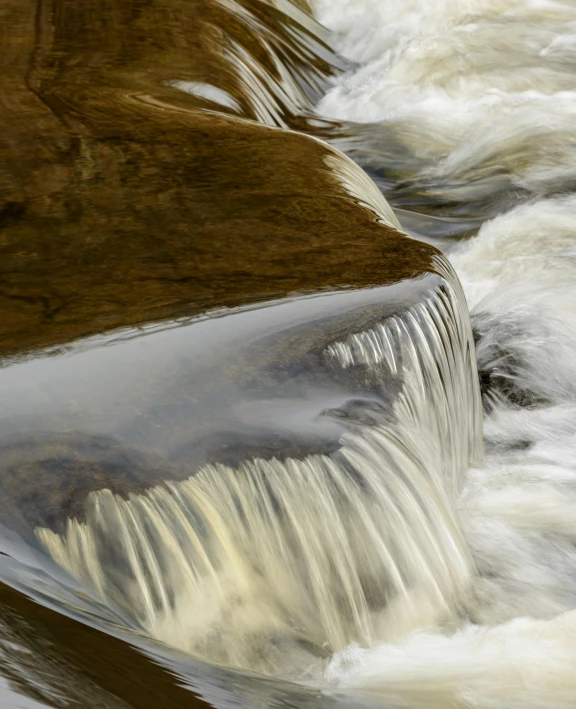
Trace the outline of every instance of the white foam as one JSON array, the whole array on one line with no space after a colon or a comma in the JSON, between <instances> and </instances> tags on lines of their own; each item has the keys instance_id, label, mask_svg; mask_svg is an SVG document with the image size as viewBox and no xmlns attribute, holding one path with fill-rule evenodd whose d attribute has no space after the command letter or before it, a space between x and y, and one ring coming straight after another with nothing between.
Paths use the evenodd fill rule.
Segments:
<instances>
[{"instance_id":1,"label":"white foam","mask_svg":"<svg viewBox=\"0 0 576 709\"><path fill-rule=\"evenodd\" d=\"M476 237L455 251L452 258L468 297L473 323L482 334L477 353L481 369L493 366L506 375L505 358L513 354L513 384L542 398L538 405L522 409L500 398L485 421L485 435L489 446L484 465L470 470L460 502L460 518L479 573L473 593L462 601L470 623L456 630L418 631L403 643L362 649L352 646L334 657L326 678L339 688L370 693L412 707L472 706L487 709L573 707L576 701L576 676L572 670L576 655L576 488L576 262L573 249L576 232L576 197L562 197L525 204L485 224Z\"/></svg>"},{"instance_id":2,"label":"white foam","mask_svg":"<svg viewBox=\"0 0 576 709\"><path fill-rule=\"evenodd\" d=\"M498 351L512 354L516 360L515 375L518 384L557 403L576 399L576 233L576 197L570 196L524 204L484 225L477 237L452 254L452 260L462 280L477 327L484 334L478 353L481 368L487 364L491 352Z\"/></svg>"},{"instance_id":3,"label":"white foam","mask_svg":"<svg viewBox=\"0 0 576 709\"><path fill-rule=\"evenodd\" d=\"M326 676L336 691L364 692L407 707L474 707L480 709L567 709L576 706L576 446L576 196L542 197L573 188L576 164L574 71L576 60L576 3L563 0L314 0L317 17L335 32L338 49L360 64L338 80L317 108L321 114L364 123L375 121L394 128L394 133L420 161L413 179L424 180L437 194L480 177L508 173L515 185L541 196L485 223L476 237L451 252L451 259L461 279L479 339L476 357L489 386L490 413L484 418L487 453L484 464L470 470L460 500L460 519L479 573L472 595L462 599L465 623L441 629L422 628L400 643L364 647L352 646L334 656ZM524 398L524 409L507 397L506 388Z\"/></svg>"},{"instance_id":4,"label":"white foam","mask_svg":"<svg viewBox=\"0 0 576 709\"><path fill-rule=\"evenodd\" d=\"M576 695L576 679L573 668L576 661L576 612L570 612L549 621L540 621L523 618L492 628L467 627L450 636L420 632L414 634L402 644L381 646L366 650L354 646L334 657L327 676L358 691L414 708L444 709L448 707L482 707L486 709L573 709Z\"/></svg>"},{"instance_id":5,"label":"white foam","mask_svg":"<svg viewBox=\"0 0 576 709\"><path fill-rule=\"evenodd\" d=\"M395 127L395 136L420 158L428 162L421 176L435 183L497 175L505 171L512 175L514 184L541 193L575 177L576 149L572 136L576 110L576 93L574 89L576 8L572 2L534 0L314 0L318 18L337 33L336 45L344 55L362 64L339 79L317 107L321 115L364 123L379 122Z\"/></svg>"}]
</instances>

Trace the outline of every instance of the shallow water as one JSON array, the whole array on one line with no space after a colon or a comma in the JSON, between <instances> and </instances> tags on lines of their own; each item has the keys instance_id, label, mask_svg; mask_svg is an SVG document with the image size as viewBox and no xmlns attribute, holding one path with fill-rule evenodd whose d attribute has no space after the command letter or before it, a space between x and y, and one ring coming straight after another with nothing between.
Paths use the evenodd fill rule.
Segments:
<instances>
[{"instance_id":1,"label":"shallow water","mask_svg":"<svg viewBox=\"0 0 576 709\"><path fill-rule=\"evenodd\" d=\"M571 2L500 0L314 0L309 11L287 2L89 2L8 2L0 19L0 49L4 54L0 193L2 290L0 294L0 607L0 699L6 706L427 707L567 709L576 705L576 550L576 431L574 262L573 131L576 6Z\"/></svg>"}]
</instances>

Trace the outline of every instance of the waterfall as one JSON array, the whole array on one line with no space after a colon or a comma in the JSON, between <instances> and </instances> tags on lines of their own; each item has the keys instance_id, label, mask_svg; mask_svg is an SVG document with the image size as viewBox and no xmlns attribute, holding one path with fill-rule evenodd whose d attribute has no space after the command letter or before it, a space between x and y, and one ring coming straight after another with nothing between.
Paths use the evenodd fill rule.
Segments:
<instances>
[{"instance_id":1,"label":"waterfall","mask_svg":"<svg viewBox=\"0 0 576 709\"><path fill-rule=\"evenodd\" d=\"M164 643L222 664L303 680L321 671L332 654L355 642L364 646L401 637L415 627L445 622L456 616L474 576L474 565L456 518L455 501L462 473L482 455L481 409L471 333L465 302L447 263L438 256L439 284L423 301L363 331L329 345L323 353L325 366L337 376L351 372L382 391L396 381L400 390L390 410L373 400L358 403L354 417L339 410L323 412L346 421L340 449L330 455L311 455L303 459L246 460L236 469L222 465L207 465L186 481L171 482L124 499L104 489L88 496L85 521L69 519L64 535L37 528L38 539L63 568L134 619L134 625Z\"/></svg>"}]
</instances>

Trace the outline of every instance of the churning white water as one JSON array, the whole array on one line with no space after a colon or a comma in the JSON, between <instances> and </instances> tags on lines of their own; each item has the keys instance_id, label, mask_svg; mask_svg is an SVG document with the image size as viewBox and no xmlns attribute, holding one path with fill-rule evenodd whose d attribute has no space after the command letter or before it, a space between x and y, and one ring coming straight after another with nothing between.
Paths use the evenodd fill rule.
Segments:
<instances>
[{"instance_id":1,"label":"churning white water","mask_svg":"<svg viewBox=\"0 0 576 709\"><path fill-rule=\"evenodd\" d=\"M318 110L324 115L364 123L379 122L417 156L422 166L415 178L428 182L433 191L450 198L461 185L509 174L512 186L543 195L572 186L576 177L576 145L573 127L576 116L576 91L573 83L576 66L576 6L572 0L313 0L318 19L337 33L336 48L361 66L343 77L321 102Z\"/></svg>"},{"instance_id":2,"label":"churning white water","mask_svg":"<svg viewBox=\"0 0 576 709\"><path fill-rule=\"evenodd\" d=\"M458 503L460 523L472 552L478 575L466 605L467 621L458 628L440 632L422 628L398 642L367 648L353 645L332 659L327 676L340 691L352 688L412 707L568 708L576 706L576 306L576 199L569 194L574 186L576 131L576 3L570 0L314 0L318 18L335 32L337 48L359 65L338 80L317 109L325 116L380 125L418 159L419 172L412 177L430 185L430 194L454 198L460 186L483 180L489 189L498 189L500 176L508 175L512 201L524 193L526 202L484 224L476 236L449 253L466 293L477 342L477 358L484 388L486 456L483 465L470 469Z\"/></svg>"},{"instance_id":3,"label":"churning white water","mask_svg":"<svg viewBox=\"0 0 576 709\"><path fill-rule=\"evenodd\" d=\"M467 293L478 341L478 366L487 379L485 433L487 448L484 464L469 470L458 505L460 521L478 572L466 604L467 621L454 631L419 629L397 644L385 643L368 649L353 645L335 656L328 669L328 676L339 689L353 688L413 707L567 708L576 706L576 456L576 300L576 264L571 240L576 234L576 198L565 197L523 205L484 225L477 236L451 256Z\"/></svg>"}]
</instances>

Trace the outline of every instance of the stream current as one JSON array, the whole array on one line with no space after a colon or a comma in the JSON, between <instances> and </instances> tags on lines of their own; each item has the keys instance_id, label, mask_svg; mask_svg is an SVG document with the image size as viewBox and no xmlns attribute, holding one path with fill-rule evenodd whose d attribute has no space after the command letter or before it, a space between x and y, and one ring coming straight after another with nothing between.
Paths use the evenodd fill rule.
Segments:
<instances>
[{"instance_id":1,"label":"stream current","mask_svg":"<svg viewBox=\"0 0 576 709\"><path fill-rule=\"evenodd\" d=\"M325 162L344 190L385 224L438 247L430 272L404 284L294 296L79 340L66 348L7 363L0 372L3 470L56 470L55 481L78 452L96 446L112 473L130 467L129 489L87 489L80 513L62 492L71 513L62 521L62 507L21 515L19 504L2 510L2 580L37 602L133 646L215 707L381 706L414 708L570 709L576 705L576 251L575 145L576 3L564 0L313 0L312 13L331 32L330 43L348 63L328 84L316 107L304 106L298 83L278 66L277 85L236 46L233 55L256 123L286 128L280 104L306 116L310 130L350 156L372 179L334 152ZM40 669L27 663L25 648L11 659L11 682L31 688L39 671L49 685L66 684L71 705L127 706L101 689L66 675L66 666L48 659ZM174 79L171 86L237 113L240 103L222 88ZM44 444L47 430L58 432L43 460L17 437L24 429ZM2 653L30 642L7 625ZM55 689L40 696L44 705L68 706ZM42 496L42 487L19 492L28 507ZM145 459L135 452L140 445L160 453ZM157 392L169 392L169 405L155 402ZM5 495L20 484L6 476ZM65 438L76 453L59 453Z\"/></svg>"},{"instance_id":2,"label":"stream current","mask_svg":"<svg viewBox=\"0 0 576 709\"><path fill-rule=\"evenodd\" d=\"M446 204L435 216L472 220L458 240L441 242L463 285L471 315L484 400L485 459L464 475L458 504L461 522L478 571L483 577L468 621L454 632L416 631L398 644L350 648L334 659L329 671L335 683L387 696L409 697L409 706L544 707L574 707L576 686L571 668L576 657L576 555L574 544L576 509L576 307L574 148L576 41L576 5L570 1L450 0L401 2L317 0L317 17L336 33L338 51L359 64L332 87L317 108L324 116L366 123L366 145L382 145L393 134L407 152L403 178ZM383 185L392 204L402 207L407 200L400 189L385 186L386 158L359 148L360 161Z\"/></svg>"}]
</instances>

